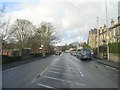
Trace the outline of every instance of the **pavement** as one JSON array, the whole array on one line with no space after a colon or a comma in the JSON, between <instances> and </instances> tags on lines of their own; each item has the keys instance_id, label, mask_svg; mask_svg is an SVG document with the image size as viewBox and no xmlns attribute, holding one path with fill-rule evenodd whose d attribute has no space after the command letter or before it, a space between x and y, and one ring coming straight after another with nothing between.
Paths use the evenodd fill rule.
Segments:
<instances>
[{"instance_id":1,"label":"pavement","mask_svg":"<svg viewBox=\"0 0 120 90\"><path fill-rule=\"evenodd\" d=\"M106 65L116 69L120 70L120 63L116 62L109 61L105 59L101 59L93 58L94 61L98 63Z\"/></svg>"},{"instance_id":2,"label":"pavement","mask_svg":"<svg viewBox=\"0 0 120 90\"><path fill-rule=\"evenodd\" d=\"M49 55L42 57L41 56L39 57L28 59L19 61L13 62L7 64L3 64L2 66L2 70L8 69L14 67L28 63L36 60L40 60L38 59L49 57Z\"/></svg>"},{"instance_id":3,"label":"pavement","mask_svg":"<svg viewBox=\"0 0 120 90\"><path fill-rule=\"evenodd\" d=\"M73 56L68 53L63 53L60 55L53 55L49 57L40 59L41 60L36 60L32 62L21 65L11 68L7 69L2 71L2 87L5 88L49 88L53 89L66 88L71 88L69 89L76 88L110 88L113 90L115 90L112 88L118 88L118 72L116 69L112 69L103 64L100 64L93 61L82 61Z\"/></svg>"}]
</instances>

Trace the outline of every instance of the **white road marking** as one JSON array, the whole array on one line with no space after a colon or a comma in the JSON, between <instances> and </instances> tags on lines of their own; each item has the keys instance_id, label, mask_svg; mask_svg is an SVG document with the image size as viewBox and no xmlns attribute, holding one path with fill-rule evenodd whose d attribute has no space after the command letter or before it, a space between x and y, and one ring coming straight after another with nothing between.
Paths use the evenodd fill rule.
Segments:
<instances>
[{"instance_id":1,"label":"white road marking","mask_svg":"<svg viewBox=\"0 0 120 90\"><path fill-rule=\"evenodd\" d=\"M76 83L76 84L84 86L87 86L84 84Z\"/></svg>"},{"instance_id":2,"label":"white road marking","mask_svg":"<svg viewBox=\"0 0 120 90\"><path fill-rule=\"evenodd\" d=\"M61 79L56 78L48 76L43 76L43 77L52 79L60 81L63 81L66 82L64 81L69 82L71 81L68 81Z\"/></svg>"},{"instance_id":3,"label":"white road marking","mask_svg":"<svg viewBox=\"0 0 120 90\"><path fill-rule=\"evenodd\" d=\"M51 67L48 69L55 71L53 70L62 71L62 69L53 67ZM64 70L70 72L75 72L75 71L68 69Z\"/></svg>"},{"instance_id":4,"label":"white road marking","mask_svg":"<svg viewBox=\"0 0 120 90\"><path fill-rule=\"evenodd\" d=\"M39 77L39 75L42 76L48 69L48 67L58 60L58 59L59 58L55 59L56 60L52 62L43 72L36 77ZM32 80L32 83L36 81L36 78Z\"/></svg>"},{"instance_id":5,"label":"white road marking","mask_svg":"<svg viewBox=\"0 0 120 90\"><path fill-rule=\"evenodd\" d=\"M60 56L64 55L63 54L62 52Z\"/></svg>"},{"instance_id":6,"label":"white road marking","mask_svg":"<svg viewBox=\"0 0 120 90\"><path fill-rule=\"evenodd\" d=\"M55 70L61 71L63 69L60 69L51 67L48 69Z\"/></svg>"},{"instance_id":7,"label":"white road marking","mask_svg":"<svg viewBox=\"0 0 120 90\"><path fill-rule=\"evenodd\" d=\"M42 75L48 70L48 66L47 68L39 75Z\"/></svg>"},{"instance_id":8,"label":"white road marking","mask_svg":"<svg viewBox=\"0 0 120 90\"><path fill-rule=\"evenodd\" d=\"M48 69L48 66L47 68L39 75L43 75ZM53 63L57 61L59 59L56 59Z\"/></svg>"},{"instance_id":9,"label":"white road marking","mask_svg":"<svg viewBox=\"0 0 120 90\"><path fill-rule=\"evenodd\" d=\"M84 84L78 83L66 80L56 78L48 76L43 76L43 77L56 80L66 82L70 83L74 83L82 86L87 86Z\"/></svg>"},{"instance_id":10,"label":"white road marking","mask_svg":"<svg viewBox=\"0 0 120 90\"><path fill-rule=\"evenodd\" d=\"M53 65L50 67L62 68L64 66L58 66L60 65L57 66Z\"/></svg>"},{"instance_id":11,"label":"white road marking","mask_svg":"<svg viewBox=\"0 0 120 90\"><path fill-rule=\"evenodd\" d=\"M58 74L62 74L59 72L48 70L48 72L57 73Z\"/></svg>"},{"instance_id":12,"label":"white road marking","mask_svg":"<svg viewBox=\"0 0 120 90\"><path fill-rule=\"evenodd\" d=\"M53 87L46 85L39 83L40 84L36 84L47 88L53 88Z\"/></svg>"},{"instance_id":13,"label":"white road marking","mask_svg":"<svg viewBox=\"0 0 120 90\"><path fill-rule=\"evenodd\" d=\"M74 64L74 65L81 75L83 77L84 77L83 73L79 71L78 67L75 65L74 61L69 60Z\"/></svg>"},{"instance_id":14,"label":"white road marking","mask_svg":"<svg viewBox=\"0 0 120 90\"><path fill-rule=\"evenodd\" d=\"M54 73L58 74L71 76L76 77L81 77L79 76L74 75L70 74L67 74L63 73L63 74L59 72L48 70L48 72Z\"/></svg>"},{"instance_id":15,"label":"white road marking","mask_svg":"<svg viewBox=\"0 0 120 90\"><path fill-rule=\"evenodd\" d=\"M85 76L81 73L83 72L80 72L81 76L83 77Z\"/></svg>"},{"instance_id":16,"label":"white road marking","mask_svg":"<svg viewBox=\"0 0 120 90\"><path fill-rule=\"evenodd\" d=\"M107 67L114 70L118 71L120 71L115 68L109 66L105 66Z\"/></svg>"},{"instance_id":17,"label":"white road marking","mask_svg":"<svg viewBox=\"0 0 120 90\"><path fill-rule=\"evenodd\" d=\"M71 57L77 60L78 62L79 60L77 58L73 57Z\"/></svg>"}]
</instances>

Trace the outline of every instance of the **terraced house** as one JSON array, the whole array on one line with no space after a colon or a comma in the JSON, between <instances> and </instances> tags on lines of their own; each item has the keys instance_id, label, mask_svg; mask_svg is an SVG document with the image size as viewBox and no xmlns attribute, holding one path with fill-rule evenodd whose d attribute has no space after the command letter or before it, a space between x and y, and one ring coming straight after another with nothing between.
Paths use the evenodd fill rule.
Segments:
<instances>
[{"instance_id":1,"label":"terraced house","mask_svg":"<svg viewBox=\"0 0 120 90\"><path fill-rule=\"evenodd\" d=\"M107 28L105 24L104 25L104 26L99 28L98 31L98 35L97 33L97 29L95 28L96 29L91 29L91 31L89 31L88 39L88 43L91 48L95 50L94 52L100 54L96 56L100 57L98 58L103 58L107 59L108 58L107 53L107 45L109 45L109 60L112 61L118 62L118 60L120 57L120 53L119 49L120 43L120 16L118 17L118 21L116 24L112 18L111 22L111 26L108 28L108 32L107 29ZM97 52L98 47L99 45L99 52Z\"/></svg>"}]
</instances>

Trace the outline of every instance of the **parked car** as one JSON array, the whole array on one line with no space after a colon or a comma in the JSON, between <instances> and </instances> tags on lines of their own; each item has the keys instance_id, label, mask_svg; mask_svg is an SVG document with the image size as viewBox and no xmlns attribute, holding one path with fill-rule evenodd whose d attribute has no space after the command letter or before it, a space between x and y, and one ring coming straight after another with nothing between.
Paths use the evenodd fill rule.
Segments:
<instances>
[{"instance_id":1,"label":"parked car","mask_svg":"<svg viewBox=\"0 0 120 90\"><path fill-rule=\"evenodd\" d=\"M77 53L77 57L81 60L91 60L92 58L91 50L87 48L83 48L80 52Z\"/></svg>"},{"instance_id":2,"label":"parked car","mask_svg":"<svg viewBox=\"0 0 120 90\"><path fill-rule=\"evenodd\" d=\"M76 56L78 59L80 55L80 51L77 51L75 56Z\"/></svg>"},{"instance_id":3,"label":"parked car","mask_svg":"<svg viewBox=\"0 0 120 90\"><path fill-rule=\"evenodd\" d=\"M77 51L71 51L71 53L70 51L71 55L76 56L77 55Z\"/></svg>"}]
</instances>

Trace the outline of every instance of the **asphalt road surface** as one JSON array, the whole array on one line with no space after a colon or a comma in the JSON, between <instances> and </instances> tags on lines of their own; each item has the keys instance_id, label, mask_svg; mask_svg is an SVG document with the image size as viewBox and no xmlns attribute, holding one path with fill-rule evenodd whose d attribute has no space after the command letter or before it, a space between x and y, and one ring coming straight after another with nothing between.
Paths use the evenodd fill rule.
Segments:
<instances>
[{"instance_id":1,"label":"asphalt road surface","mask_svg":"<svg viewBox=\"0 0 120 90\"><path fill-rule=\"evenodd\" d=\"M59 55L57 56L53 55L49 57L41 59L25 64L15 67L9 69L3 70L2 75L3 75L2 79L3 88L54 88L52 89L59 88L118 88L118 71L114 69L108 67L104 65L96 63L93 61L82 61L73 56L68 53L62 53L59 57Z\"/></svg>"}]
</instances>

